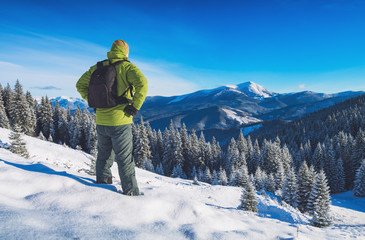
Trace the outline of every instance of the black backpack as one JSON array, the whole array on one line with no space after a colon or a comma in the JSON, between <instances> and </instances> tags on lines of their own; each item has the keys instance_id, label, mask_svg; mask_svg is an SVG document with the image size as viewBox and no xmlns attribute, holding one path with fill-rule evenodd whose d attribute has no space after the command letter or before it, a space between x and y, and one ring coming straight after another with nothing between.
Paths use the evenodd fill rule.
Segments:
<instances>
[{"instance_id":1,"label":"black backpack","mask_svg":"<svg viewBox=\"0 0 365 240\"><path fill-rule=\"evenodd\" d=\"M88 103L89 107L96 108L109 108L114 107L120 104L133 103L133 101L124 97L129 89L132 97L133 97L132 89L132 85L128 81L128 87L122 95L118 97L117 90L117 73L115 67L118 64L129 60L123 60L112 63L108 60L104 60L97 63L97 69L92 73L88 89ZM104 66L102 62L109 61L109 65Z\"/></svg>"}]
</instances>

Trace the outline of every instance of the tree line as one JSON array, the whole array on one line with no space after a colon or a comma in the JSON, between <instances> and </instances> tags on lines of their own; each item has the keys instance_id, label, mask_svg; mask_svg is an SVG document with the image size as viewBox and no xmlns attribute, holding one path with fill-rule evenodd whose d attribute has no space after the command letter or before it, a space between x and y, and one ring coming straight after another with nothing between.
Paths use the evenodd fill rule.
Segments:
<instances>
[{"instance_id":1,"label":"tree line","mask_svg":"<svg viewBox=\"0 0 365 240\"><path fill-rule=\"evenodd\" d=\"M75 149L78 148L88 153L95 154L97 146L96 134L95 115L87 111L82 111L79 106L76 111L72 115L70 108L65 109L60 107L57 100L54 105L47 97L42 97L39 103L34 99L29 91L24 94L22 86L18 80L13 90L8 83L4 89L0 84L0 127L14 130L19 127L19 131L27 135L37 137L42 139L69 146Z\"/></svg>"},{"instance_id":2,"label":"tree line","mask_svg":"<svg viewBox=\"0 0 365 240\"><path fill-rule=\"evenodd\" d=\"M175 128L172 122L164 131L153 129L142 118L140 123L133 125L134 158L137 166L162 175L192 179L213 184L240 186L247 192L251 185L261 194L268 192L279 195L284 202L302 211L319 216L316 205L321 205L322 213L328 210L323 202L318 203L318 194L322 194L321 199L329 199L329 193L336 193L354 189L355 196L365 196L364 168L365 146L364 117L365 110L364 95L309 115L280 128L263 131L259 134L246 137L241 133L237 139L233 138L227 146L222 146L213 137L212 141L206 141L203 133L198 134L193 130L189 132L184 124L180 129ZM80 149L95 156L97 149L95 114L86 110L82 111L79 107L72 115L70 109L60 108L58 102L53 106L48 97L42 97L39 104L28 90L24 95L21 84L17 81L13 91L8 84L4 89L0 86L0 127L12 129L19 128L22 133Z\"/></svg>"}]
</instances>

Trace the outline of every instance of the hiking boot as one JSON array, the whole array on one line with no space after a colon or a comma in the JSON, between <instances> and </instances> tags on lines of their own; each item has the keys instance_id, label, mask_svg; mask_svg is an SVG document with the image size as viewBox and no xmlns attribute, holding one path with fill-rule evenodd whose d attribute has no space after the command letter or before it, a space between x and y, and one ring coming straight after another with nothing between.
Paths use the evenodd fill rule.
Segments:
<instances>
[{"instance_id":1,"label":"hiking boot","mask_svg":"<svg viewBox=\"0 0 365 240\"><path fill-rule=\"evenodd\" d=\"M144 195L144 192L139 192L139 194L133 193L134 192L130 192L128 193L124 194L126 193L122 193L123 195L130 196L140 196Z\"/></svg>"},{"instance_id":2,"label":"hiking boot","mask_svg":"<svg viewBox=\"0 0 365 240\"><path fill-rule=\"evenodd\" d=\"M101 180L102 179L97 178L96 183L97 184L112 184L112 176L108 177L106 182Z\"/></svg>"}]
</instances>

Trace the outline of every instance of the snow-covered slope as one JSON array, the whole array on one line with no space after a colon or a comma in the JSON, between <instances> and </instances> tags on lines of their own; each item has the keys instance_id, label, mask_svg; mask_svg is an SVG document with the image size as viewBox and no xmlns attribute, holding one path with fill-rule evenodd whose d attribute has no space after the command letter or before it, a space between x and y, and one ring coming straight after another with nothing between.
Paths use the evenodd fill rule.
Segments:
<instances>
[{"instance_id":1,"label":"snow-covered slope","mask_svg":"<svg viewBox=\"0 0 365 240\"><path fill-rule=\"evenodd\" d=\"M354 198L350 193L334 195L331 210L334 217L334 225L323 229L316 228L308 225L308 217L295 210L284 207L269 197L259 197L259 214L254 214L239 209L241 190L236 187L212 186L208 184L192 185L191 181L164 177L137 168L137 179L144 196L128 197L116 192L119 181L115 177L113 185L94 185L94 177L87 174L89 168L91 156L66 147L24 136L31 158L25 159L13 154L4 148L0 148L0 239L151 239L319 239L365 239L365 199ZM0 129L0 140L4 143L8 142L8 130ZM113 165L112 172L117 177L117 168Z\"/></svg>"}]
</instances>

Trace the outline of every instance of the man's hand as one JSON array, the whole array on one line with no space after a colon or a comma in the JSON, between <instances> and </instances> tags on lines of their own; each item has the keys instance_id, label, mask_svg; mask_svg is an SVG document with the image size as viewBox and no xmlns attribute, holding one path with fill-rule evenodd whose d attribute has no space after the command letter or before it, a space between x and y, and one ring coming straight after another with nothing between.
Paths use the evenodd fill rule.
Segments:
<instances>
[{"instance_id":1,"label":"man's hand","mask_svg":"<svg viewBox=\"0 0 365 240\"><path fill-rule=\"evenodd\" d=\"M124 112L125 112L127 116L135 116L137 114L138 110L134 107L132 105L128 105L124 108Z\"/></svg>"}]
</instances>

